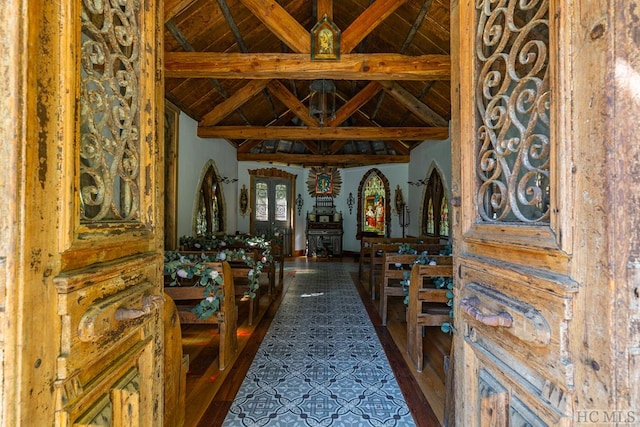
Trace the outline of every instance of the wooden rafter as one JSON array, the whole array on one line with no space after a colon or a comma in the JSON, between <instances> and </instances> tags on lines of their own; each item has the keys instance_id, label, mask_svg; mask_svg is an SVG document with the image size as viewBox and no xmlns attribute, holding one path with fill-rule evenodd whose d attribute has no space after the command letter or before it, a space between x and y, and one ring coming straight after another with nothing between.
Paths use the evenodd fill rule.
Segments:
<instances>
[{"instance_id":1,"label":"wooden rafter","mask_svg":"<svg viewBox=\"0 0 640 427\"><path fill-rule=\"evenodd\" d=\"M448 138L448 127L383 127L379 128L369 127L340 127L336 128L320 127L285 126L280 127L242 126L218 126L204 127L200 126L197 132L199 137L206 138L249 139L255 139L326 140L336 140L340 139L353 140L387 140L391 139L402 140L440 140Z\"/></svg>"},{"instance_id":2,"label":"wooden rafter","mask_svg":"<svg viewBox=\"0 0 640 427\"><path fill-rule=\"evenodd\" d=\"M432 4L432 0L424 0L424 2L419 13L418 14L399 52L400 53L404 54L409 46L412 42L418 29L423 22L425 17L429 10Z\"/></svg>"},{"instance_id":3,"label":"wooden rafter","mask_svg":"<svg viewBox=\"0 0 640 427\"><path fill-rule=\"evenodd\" d=\"M249 100L249 99L262 90L269 84L270 80L252 80L231 96L218 105L211 111L205 115L199 123L200 126L210 126L214 125L222 120Z\"/></svg>"},{"instance_id":4,"label":"wooden rafter","mask_svg":"<svg viewBox=\"0 0 640 427\"><path fill-rule=\"evenodd\" d=\"M277 98L304 123L308 126L314 127L319 126L318 120L315 118L310 116L308 108L299 100L281 83L277 80L272 80L269 85L268 88L271 94Z\"/></svg>"},{"instance_id":5,"label":"wooden rafter","mask_svg":"<svg viewBox=\"0 0 640 427\"><path fill-rule=\"evenodd\" d=\"M341 39L341 51L343 54L350 53L362 40L399 7L407 1L405 0L377 0L372 4L361 14L355 19L349 27L342 32Z\"/></svg>"},{"instance_id":6,"label":"wooden rafter","mask_svg":"<svg viewBox=\"0 0 640 427\"><path fill-rule=\"evenodd\" d=\"M448 122L419 100L399 84L395 82L385 81L380 82L386 93L393 97L423 121L426 123L436 126L448 126Z\"/></svg>"},{"instance_id":7,"label":"wooden rafter","mask_svg":"<svg viewBox=\"0 0 640 427\"><path fill-rule=\"evenodd\" d=\"M367 103L372 98L382 89L381 85L377 82L371 82L357 94L344 104L336 113L334 119L329 120L327 124L332 127L338 126L341 124L357 110Z\"/></svg>"},{"instance_id":8,"label":"wooden rafter","mask_svg":"<svg viewBox=\"0 0 640 427\"><path fill-rule=\"evenodd\" d=\"M302 155L298 154L278 153L267 154L243 153L238 153L238 161L261 161L291 164L303 164L307 166L316 165L326 165L328 164L337 166L364 165L395 163L408 163L411 158L407 155L369 155L355 154L349 155L341 154L337 155L313 154L308 154Z\"/></svg>"},{"instance_id":9,"label":"wooden rafter","mask_svg":"<svg viewBox=\"0 0 640 427\"><path fill-rule=\"evenodd\" d=\"M312 61L307 54L289 54L267 53L256 54L199 52L165 52L165 76L175 78L259 79L310 79L327 78L341 80L449 80L451 75L450 55L434 55L412 56L396 54L342 54L339 61Z\"/></svg>"},{"instance_id":10,"label":"wooden rafter","mask_svg":"<svg viewBox=\"0 0 640 427\"><path fill-rule=\"evenodd\" d=\"M308 31L282 7L275 0L240 0L245 7L246 7L278 37L283 42L295 52L310 54L310 35Z\"/></svg>"}]
</instances>

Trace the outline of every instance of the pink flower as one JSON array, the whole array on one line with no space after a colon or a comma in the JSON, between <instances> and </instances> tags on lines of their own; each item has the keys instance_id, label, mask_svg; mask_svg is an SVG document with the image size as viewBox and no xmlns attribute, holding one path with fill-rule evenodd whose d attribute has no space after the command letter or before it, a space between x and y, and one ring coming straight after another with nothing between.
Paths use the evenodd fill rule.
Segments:
<instances>
[{"instance_id":1,"label":"pink flower","mask_svg":"<svg viewBox=\"0 0 640 427\"><path fill-rule=\"evenodd\" d=\"M177 275L182 278L188 278L188 273L187 271L183 269L179 269L177 272Z\"/></svg>"}]
</instances>

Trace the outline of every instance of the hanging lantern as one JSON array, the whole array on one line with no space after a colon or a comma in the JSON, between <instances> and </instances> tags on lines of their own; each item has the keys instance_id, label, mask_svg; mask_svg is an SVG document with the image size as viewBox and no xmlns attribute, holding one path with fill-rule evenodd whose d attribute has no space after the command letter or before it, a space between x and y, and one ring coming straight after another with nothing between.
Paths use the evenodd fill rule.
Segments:
<instances>
[{"instance_id":1,"label":"hanging lantern","mask_svg":"<svg viewBox=\"0 0 640 427\"><path fill-rule=\"evenodd\" d=\"M323 127L326 121L335 118L335 108L336 88L333 80L323 79L312 81L310 87L309 110L310 117L315 117L319 123Z\"/></svg>"}]
</instances>

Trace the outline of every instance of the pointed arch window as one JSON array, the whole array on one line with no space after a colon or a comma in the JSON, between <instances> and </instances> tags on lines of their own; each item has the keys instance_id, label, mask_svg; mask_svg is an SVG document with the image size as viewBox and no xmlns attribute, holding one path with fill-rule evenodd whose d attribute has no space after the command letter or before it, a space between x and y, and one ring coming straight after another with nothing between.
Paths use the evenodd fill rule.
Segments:
<instances>
[{"instance_id":1,"label":"pointed arch window","mask_svg":"<svg viewBox=\"0 0 640 427\"><path fill-rule=\"evenodd\" d=\"M375 233L382 236L390 236L390 194L389 183L387 179L379 170L374 168L367 172L362 179L358 191L358 239L362 232L368 233Z\"/></svg>"},{"instance_id":2,"label":"pointed arch window","mask_svg":"<svg viewBox=\"0 0 640 427\"><path fill-rule=\"evenodd\" d=\"M428 180L424 195L423 212L423 234L427 235L438 236L445 238L449 238L449 216L447 196L442 183L442 179L436 168L434 168Z\"/></svg>"},{"instance_id":3,"label":"pointed arch window","mask_svg":"<svg viewBox=\"0 0 640 427\"><path fill-rule=\"evenodd\" d=\"M224 205L221 182L212 162L209 162L205 167L205 171L200 182L197 195L197 203L194 221L195 235L201 235L221 233L225 231Z\"/></svg>"}]
</instances>

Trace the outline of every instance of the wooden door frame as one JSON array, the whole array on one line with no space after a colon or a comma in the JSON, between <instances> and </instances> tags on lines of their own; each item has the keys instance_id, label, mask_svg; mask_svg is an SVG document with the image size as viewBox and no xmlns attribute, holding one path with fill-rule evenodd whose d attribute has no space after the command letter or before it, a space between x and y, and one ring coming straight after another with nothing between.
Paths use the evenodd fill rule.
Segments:
<instances>
[{"instance_id":1,"label":"wooden door frame","mask_svg":"<svg viewBox=\"0 0 640 427\"><path fill-rule=\"evenodd\" d=\"M142 190L149 196L148 205L140 206L143 226L122 226L113 231L121 235L112 241L90 230L79 222L77 174L79 169L77 157L78 76L78 48L79 2L58 0L47 2L12 0L0 12L3 24L0 61L3 79L0 85L1 131L4 140L0 145L0 194L5 202L0 209L0 269L2 277L0 288L0 330L2 359L0 397L0 425L65 424L65 415L57 411L61 401L81 389L60 391L57 376L60 370L61 340L59 332L64 321L61 316L55 277L94 263L104 263L127 254L148 254L156 267L149 276L160 292L162 280L162 209L146 209L161 203L162 181L159 177L163 165L142 172ZM155 4L143 1L148 27L157 29L142 36L146 63L143 94L144 103L139 140L149 144L141 148L141 157L148 159L162 154L163 148L154 144L162 139L161 118L163 99L161 14ZM149 422L162 422L162 400L140 402L148 406ZM162 336L152 342L155 367L144 367L162 372ZM154 395L162 397L162 382L150 384Z\"/></svg>"},{"instance_id":2,"label":"wooden door frame","mask_svg":"<svg viewBox=\"0 0 640 427\"><path fill-rule=\"evenodd\" d=\"M633 37L640 29L636 17L640 4L637 0L587 1L579 4L569 0L551 2L549 16L554 30L550 32L552 61L551 84L553 97L551 137L557 147L552 153L552 180L558 189L552 196L552 215L549 229L540 235L523 227L520 235L502 240L497 248L523 249L532 244L547 252L543 259L535 259L523 251L522 262L542 263L555 272L574 278L578 288L570 315L568 362L575 367L572 383L575 395L570 398L570 412L574 419L587 410L610 411L627 408L640 400L640 296L640 245L637 232L640 228L640 173L638 162L640 155L637 128L640 106L637 86L640 82L636 42ZM474 207L474 195L465 193L464 182L472 178L461 167L472 149L469 111L473 107L475 90L468 85L470 68L458 64L468 64L474 29L472 16L463 12L471 8L472 1L451 2L451 41L452 69L452 128L453 176L452 191L454 247L456 271L464 267L464 252L476 243L508 232L505 227L477 225ZM463 369L456 369L456 425L472 425L462 414L475 404L464 400L464 379ZM457 368L469 363L459 332L454 339ZM456 299L461 289L458 276L456 282ZM640 413L640 407L634 407L636 420Z\"/></svg>"},{"instance_id":3,"label":"wooden door frame","mask_svg":"<svg viewBox=\"0 0 640 427\"><path fill-rule=\"evenodd\" d=\"M290 246L293 254L295 251L295 236L296 232L295 227L295 205L296 183L297 175L275 168L265 168L261 169L251 169L247 171L250 177L249 204L250 220L249 229L254 230L255 195L254 192L256 177L267 178L278 178L290 180L290 193L289 195L291 203L289 205L289 225L291 229Z\"/></svg>"}]
</instances>

